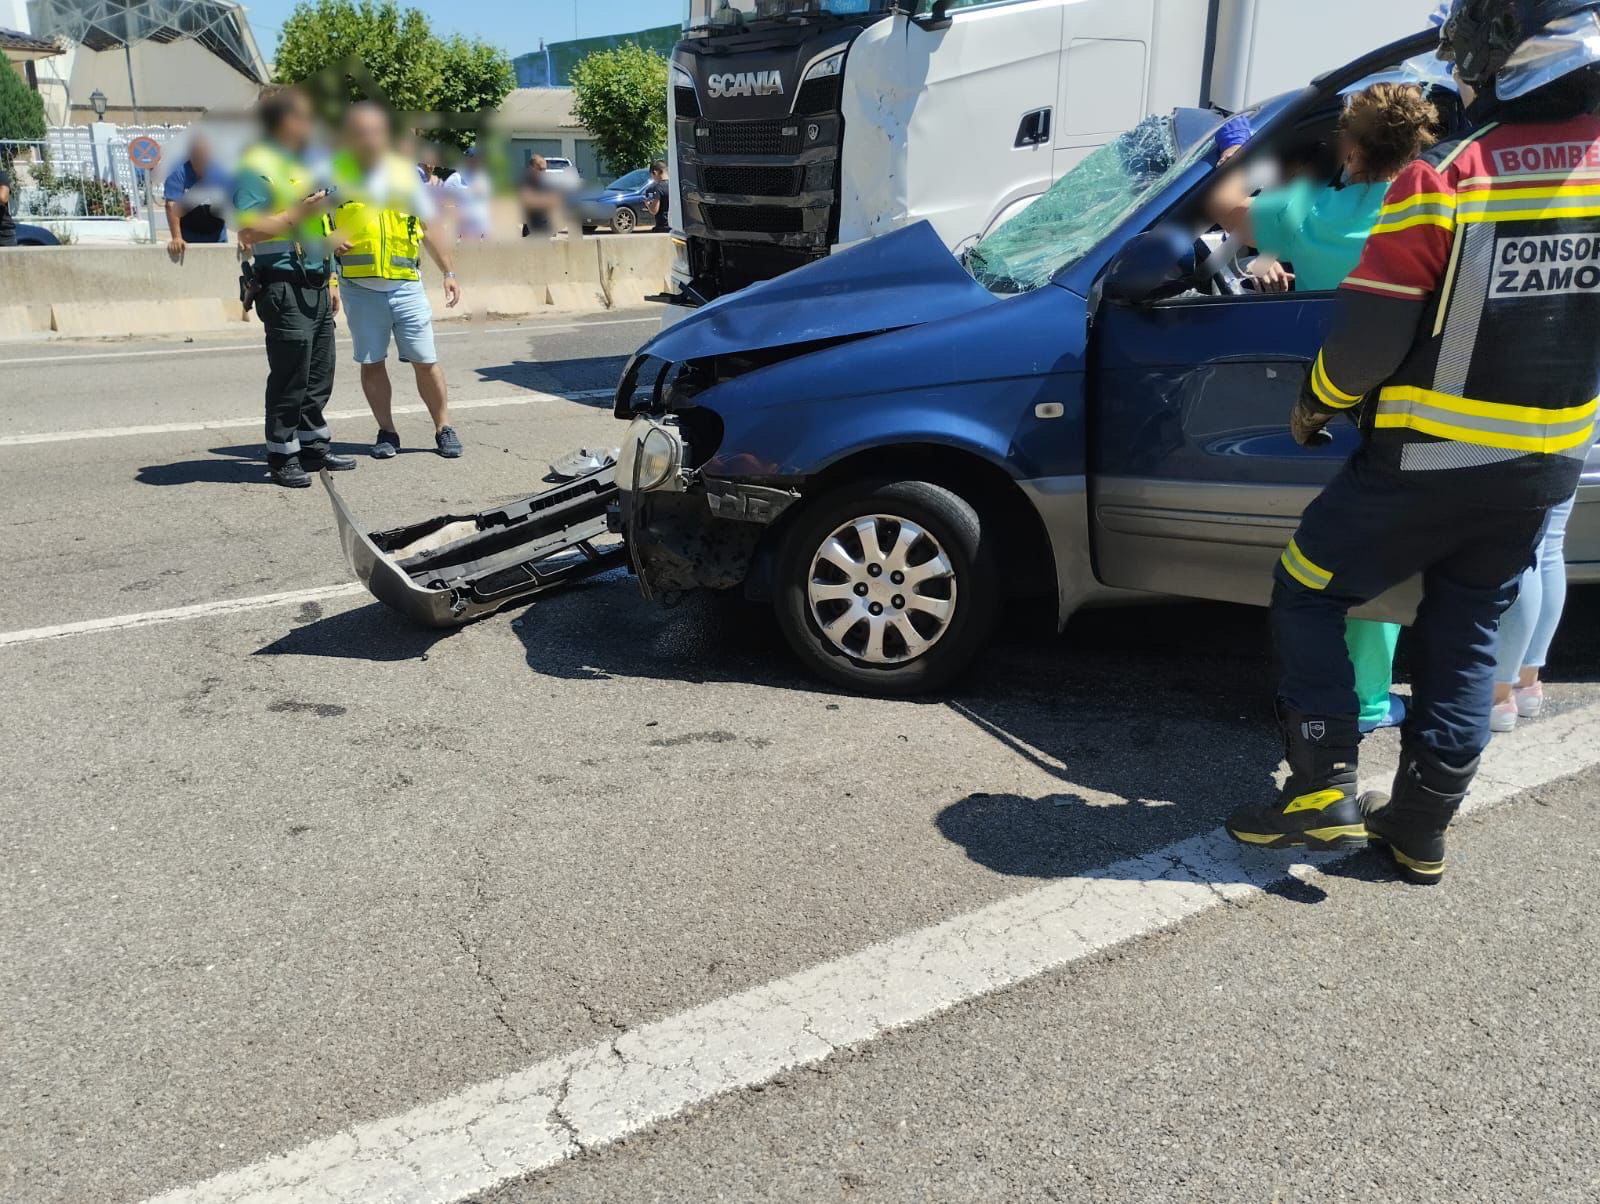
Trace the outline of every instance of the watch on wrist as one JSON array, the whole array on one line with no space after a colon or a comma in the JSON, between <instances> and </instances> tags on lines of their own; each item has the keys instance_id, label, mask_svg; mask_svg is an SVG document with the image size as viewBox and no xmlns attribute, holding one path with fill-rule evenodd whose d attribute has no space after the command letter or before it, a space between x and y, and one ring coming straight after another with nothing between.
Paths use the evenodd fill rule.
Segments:
<instances>
[{"instance_id":1,"label":"watch on wrist","mask_svg":"<svg viewBox=\"0 0 1600 1204\"><path fill-rule=\"evenodd\" d=\"M443 279L455 279L457 274L453 271L447 271L443 273Z\"/></svg>"}]
</instances>

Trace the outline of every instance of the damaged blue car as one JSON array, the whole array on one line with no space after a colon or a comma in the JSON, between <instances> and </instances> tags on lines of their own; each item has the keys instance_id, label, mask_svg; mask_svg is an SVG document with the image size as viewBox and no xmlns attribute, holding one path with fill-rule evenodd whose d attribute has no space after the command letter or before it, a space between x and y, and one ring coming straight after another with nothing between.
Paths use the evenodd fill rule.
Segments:
<instances>
[{"instance_id":1,"label":"damaged blue car","mask_svg":"<svg viewBox=\"0 0 1600 1204\"><path fill-rule=\"evenodd\" d=\"M1087 157L1035 204L955 258L925 224L901 230L706 305L646 343L627 366L614 405L627 425L616 463L508 506L369 535L334 497L347 556L374 594L424 624L464 623L575 576L627 563L650 598L701 588L740 590L771 602L789 644L817 676L856 691L896 697L944 687L981 655L1008 598L1051 596L1061 624L1086 604L1149 594L1265 604L1275 564L1303 509L1357 444L1355 426L1340 424L1330 445L1306 452L1291 439L1286 420L1332 317L1334 292L1255 293L1239 246L1213 229L1204 202L1218 170L1214 133L1228 115L1198 108L1152 117ZM1344 92L1429 54L1437 35L1419 34L1255 109L1246 159L1307 162L1332 143ZM1574 581L1600 581L1600 464L1592 460L1567 543ZM1416 593L1403 587L1361 613L1405 621Z\"/></svg>"}]
</instances>

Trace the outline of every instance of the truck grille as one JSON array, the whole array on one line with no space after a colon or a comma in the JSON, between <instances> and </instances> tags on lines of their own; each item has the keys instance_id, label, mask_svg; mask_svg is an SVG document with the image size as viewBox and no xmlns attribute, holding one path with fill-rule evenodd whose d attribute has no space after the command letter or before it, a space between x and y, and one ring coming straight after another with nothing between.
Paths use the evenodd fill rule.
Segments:
<instances>
[{"instance_id":1,"label":"truck grille","mask_svg":"<svg viewBox=\"0 0 1600 1204\"><path fill-rule=\"evenodd\" d=\"M794 111L801 115L816 115L834 112L840 108L842 96L842 80L837 76L807 81L802 85Z\"/></svg>"},{"instance_id":2,"label":"truck grille","mask_svg":"<svg viewBox=\"0 0 1600 1204\"><path fill-rule=\"evenodd\" d=\"M711 205L706 207L706 213L710 226L719 231L734 233L757 233L770 234L801 233L804 228L804 210L790 207L768 206Z\"/></svg>"},{"instance_id":3,"label":"truck grille","mask_svg":"<svg viewBox=\"0 0 1600 1204\"><path fill-rule=\"evenodd\" d=\"M801 135L798 126L778 121L755 122L718 122L710 125L709 153L719 155L793 155L801 151Z\"/></svg>"},{"instance_id":4,"label":"truck grille","mask_svg":"<svg viewBox=\"0 0 1600 1204\"><path fill-rule=\"evenodd\" d=\"M774 197L791 197L799 195L804 177L804 168L794 167L731 166L707 166L703 171L704 189L711 193Z\"/></svg>"}]
</instances>

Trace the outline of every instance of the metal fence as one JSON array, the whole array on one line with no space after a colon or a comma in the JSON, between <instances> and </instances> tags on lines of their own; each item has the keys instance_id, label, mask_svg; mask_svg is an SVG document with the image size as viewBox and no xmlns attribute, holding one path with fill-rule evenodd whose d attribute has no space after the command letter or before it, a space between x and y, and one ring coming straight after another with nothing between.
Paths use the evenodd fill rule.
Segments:
<instances>
[{"instance_id":1,"label":"metal fence","mask_svg":"<svg viewBox=\"0 0 1600 1204\"><path fill-rule=\"evenodd\" d=\"M41 141L0 141L0 162L13 178L11 210L16 217L35 221L104 219L119 220L144 215L145 173L134 166L127 156L128 143L139 136L149 136L162 144L164 152L184 137L185 128L118 126L112 139L96 141L89 126L52 127ZM164 178L168 156L164 153L162 165L156 169L157 183Z\"/></svg>"}]
</instances>

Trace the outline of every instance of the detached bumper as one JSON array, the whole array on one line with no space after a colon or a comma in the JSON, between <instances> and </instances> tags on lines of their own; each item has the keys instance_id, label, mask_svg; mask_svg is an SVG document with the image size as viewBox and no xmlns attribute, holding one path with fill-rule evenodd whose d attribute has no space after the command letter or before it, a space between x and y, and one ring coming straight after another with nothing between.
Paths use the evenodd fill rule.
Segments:
<instances>
[{"instance_id":1,"label":"detached bumper","mask_svg":"<svg viewBox=\"0 0 1600 1204\"><path fill-rule=\"evenodd\" d=\"M336 516L341 544L353 572L374 597L418 625L434 628L459 627L562 584L626 564L626 551L610 532L610 513L618 498L612 469L607 468L501 507L469 515L441 515L390 531L368 533L351 512L325 470L320 474Z\"/></svg>"}]
</instances>

